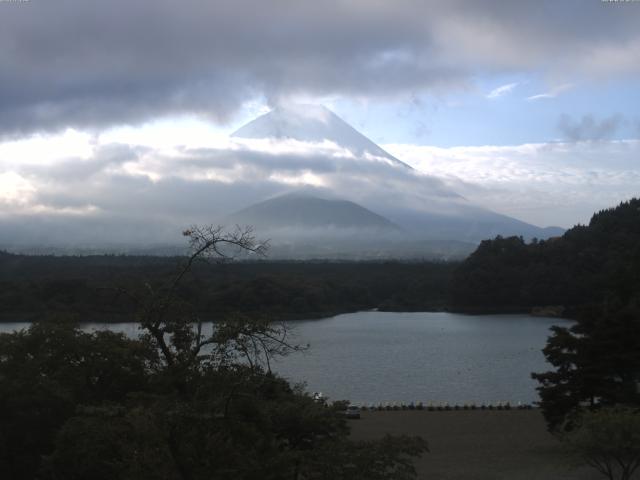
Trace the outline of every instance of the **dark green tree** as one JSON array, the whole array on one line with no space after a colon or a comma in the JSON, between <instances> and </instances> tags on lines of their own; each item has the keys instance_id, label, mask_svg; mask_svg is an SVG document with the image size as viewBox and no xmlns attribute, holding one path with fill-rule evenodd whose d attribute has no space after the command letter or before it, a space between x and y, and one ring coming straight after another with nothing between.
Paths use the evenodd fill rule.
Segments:
<instances>
[{"instance_id":1,"label":"dark green tree","mask_svg":"<svg viewBox=\"0 0 640 480\"><path fill-rule=\"evenodd\" d=\"M58 319L34 323L29 330L0 335L0 470L11 479L34 479L40 465L41 456L52 451L57 432L75 413L79 405L124 402L131 391L145 391L150 385L149 369L158 362L157 354L144 343L127 339L122 335L107 331L85 333L77 329L75 323Z\"/></svg>"},{"instance_id":2,"label":"dark green tree","mask_svg":"<svg viewBox=\"0 0 640 480\"><path fill-rule=\"evenodd\" d=\"M599 305L614 298L623 305L640 301L640 199L633 199L617 206L594 214L588 226L579 225L570 229L561 237L527 243L520 237L497 238L483 241L479 246L454 272L451 289L451 304L455 310L478 312L531 311L534 307L555 306L564 307L564 314L575 318L580 310L587 306Z\"/></svg>"},{"instance_id":3,"label":"dark green tree","mask_svg":"<svg viewBox=\"0 0 640 480\"><path fill-rule=\"evenodd\" d=\"M570 430L584 408L595 409L605 406L622 405L640 405L640 315L639 310L631 305L623 308L601 307L592 309L582 314L579 321L571 327L552 327L553 333L543 351L548 361L556 369L542 373L535 373L531 376L540 382L538 389L541 399L540 404L550 430Z\"/></svg>"}]
</instances>

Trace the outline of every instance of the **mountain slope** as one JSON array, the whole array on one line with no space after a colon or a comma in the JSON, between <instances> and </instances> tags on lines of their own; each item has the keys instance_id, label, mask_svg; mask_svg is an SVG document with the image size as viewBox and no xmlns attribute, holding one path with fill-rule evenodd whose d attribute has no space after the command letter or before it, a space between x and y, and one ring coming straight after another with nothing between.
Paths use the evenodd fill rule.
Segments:
<instances>
[{"instance_id":1,"label":"mountain slope","mask_svg":"<svg viewBox=\"0 0 640 480\"><path fill-rule=\"evenodd\" d=\"M377 212L418 238L433 240L458 240L466 242L476 242L499 235L517 235L529 239L534 237L545 238L561 234L564 230L556 228L541 228L502 214L497 213L473 204L455 192L441 179L416 171L388 153L323 106L305 105L291 105L284 107L278 107L250 122L236 131L232 136L244 138L261 139L266 138L284 140L290 139L313 143L327 141L352 152L352 156L344 158L329 168L340 173L339 177L321 181L329 194L353 201L366 208ZM319 178L326 178L327 165L309 163L305 167ZM369 155L387 160L386 165L368 161ZM260 214L254 219L260 223Z\"/></svg>"},{"instance_id":2,"label":"mountain slope","mask_svg":"<svg viewBox=\"0 0 640 480\"><path fill-rule=\"evenodd\" d=\"M363 260L398 258L436 258L440 259L463 258L475 248L475 244L462 241L418 238L410 234L393 222L353 202L341 199L322 198L303 192L295 192L272 198L250 206L227 217L222 223L253 226L257 238L270 240L269 257L273 259L283 258L292 259L330 259Z\"/></svg>"},{"instance_id":3,"label":"mountain slope","mask_svg":"<svg viewBox=\"0 0 640 480\"><path fill-rule=\"evenodd\" d=\"M411 167L388 153L324 106L306 105L296 105L280 106L248 123L233 133L232 137L259 139L265 138L290 139L306 142L321 142L325 140L329 140L359 156L367 154L385 158L396 164L409 168Z\"/></svg>"},{"instance_id":4,"label":"mountain slope","mask_svg":"<svg viewBox=\"0 0 640 480\"><path fill-rule=\"evenodd\" d=\"M290 193L255 204L233 214L227 218L232 223L251 225L259 229L270 230L281 228L327 228L350 229L371 229L389 232L398 232L400 228L387 219L351 201L336 199L326 199L302 193Z\"/></svg>"},{"instance_id":5,"label":"mountain slope","mask_svg":"<svg viewBox=\"0 0 640 480\"><path fill-rule=\"evenodd\" d=\"M450 205L443 205L442 210L420 211L402 209L386 210L380 208L379 212L411 233L421 237L441 240L452 239L477 243L483 240L493 238L498 235L505 236L521 236L527 239L544 239L564 234L565 230L559 227L550 227L542 228L471 204L467 202L457 202L454 208Z\"/></svg>"}]
</instances>

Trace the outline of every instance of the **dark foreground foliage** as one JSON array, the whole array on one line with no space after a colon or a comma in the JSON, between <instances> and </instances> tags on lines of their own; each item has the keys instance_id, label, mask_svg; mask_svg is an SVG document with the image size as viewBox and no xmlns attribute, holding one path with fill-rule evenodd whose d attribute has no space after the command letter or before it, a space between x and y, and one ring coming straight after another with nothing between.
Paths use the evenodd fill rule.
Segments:
<instances>
[{"instance_id":1,"label":"dark foreground foliage","mask_svg":"<svg viewBox=\"0 0 640 480\"><path fill-rule=\"evenodd\" d=\"M46 479L262 479L299 478L338 479L415 478L410 458L423 452L426 444L418 438L388 437L379 442L349 442L347 422L332 409L316 402L308 395L262 369L238 364L214 365L204 361L181 368L183 376L176 378L177 370L168 368L157 351L143 340L131 340L112 332L83 333L69 322L47 322L33 325L29 330L0 336L0 467L4 479Z\"/></svg>"},{"instance_id":2,"label":"dark foreground foliage","mask_svg":"<svg viewBox=\"0 0 640 480\"><path fill-rule=\"evenodd\" d=\"M540 403L550 430L571 430L579 422L583 409L597 410L602 408L623 405L640 407L640 310L637 305L617 308L603 306L582 313L577 323L570 327L552 327L553 332L544 350L547 360L556 369L542 373L533 373L533 378L539 381Z\"/></svg>"},{"instance_id":3,"label":"dark foreground foliage","mask_svg":"<svg viewBox=\"0 0 640 480\"><path fill-rule=\"evenodd\" d=\"M142 335L136 340L109 331L89 333L79 330L75 323L63 320L34 323L27 331L0 335L0 471L5 479L87 480L314 479L413 479L416 475L410 459L426 451L426 443L420 438L388 437L376 442L351 442L347 421L334 409L316 401L299 387L294 387L270 372L270 358L301 349L289 343L285 326L237 315L216 323L212 331L204 332L197 310L179 292L182 281L190 272L194 261L226 243L247 250L256 250L251 236L225 234L216 229L185 231L191 242L192 256L162 288L145 287L123 291L135 305Z\"/></svg>"},{"instance_id":4,"label":"dark foreground foliage","mask_svg":"<svg viewBox=\"0 0 640 480\"><path fill-rule=\"evenodd\" d=\"M614 407L609 407L583 413L576 428L569 434L563 435L563 439L570 452L610 480L630 480L634 477L634 473L640 468L640 409L636 408Z\"/></svg>"}]
</instances>

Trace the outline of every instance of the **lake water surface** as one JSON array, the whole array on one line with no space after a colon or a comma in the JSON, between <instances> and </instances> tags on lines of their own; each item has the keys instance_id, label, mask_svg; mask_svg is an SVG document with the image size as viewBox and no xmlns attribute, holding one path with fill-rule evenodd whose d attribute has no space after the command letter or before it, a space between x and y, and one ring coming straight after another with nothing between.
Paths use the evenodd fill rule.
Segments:
<instances>
[{"instance_id":1,"label":"lake water surface","mask_svg":"<svg viewBox=\"0 0 640 480\"><path fill-rule=\"evenodd\" d=\"M536 385L529 373L550 369L541 352L552 325L570 325L566 320L516 315L493 315L471 316L439 312L413 313L359 312L318 320L290 321L296 343L311 345L308 351L292 355L277 362L274 367L280 374L294 382L306 381L308 391L319 391L333 399L347 399L359 403L398 402L476 403L505 401L529 403L537 400ZM134 336L139 332L135 323L117 324L84 324L85 330L107 328ZM9 331L29 325L21 323L0 323L0 331Z\"/></svg>"}]
</instances>

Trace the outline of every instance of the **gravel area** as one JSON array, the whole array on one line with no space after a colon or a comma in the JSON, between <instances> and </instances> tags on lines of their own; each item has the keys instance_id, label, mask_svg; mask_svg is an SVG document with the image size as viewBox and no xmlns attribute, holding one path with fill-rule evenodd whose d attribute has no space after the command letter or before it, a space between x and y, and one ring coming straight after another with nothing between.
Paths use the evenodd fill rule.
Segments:
<instances>
[{"instance_id":1,"label":"gravel area","mask_svg":"<svg viewBox=\"0 0 640 480\"><path fill-rule=\"evenodd\" d=\"M349 420L352 427L352 438L365 440L379 438L387 433L394 434L420 435L429 442L430 452L415 462L420 479L439 480L557 480L593 480L604 478L594 470L568 458L558 440L546 431L544 420L539 410L511 410L507 411L364 411L360 420Z\"/></svg>"}]
</instances>

